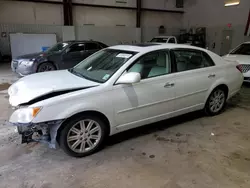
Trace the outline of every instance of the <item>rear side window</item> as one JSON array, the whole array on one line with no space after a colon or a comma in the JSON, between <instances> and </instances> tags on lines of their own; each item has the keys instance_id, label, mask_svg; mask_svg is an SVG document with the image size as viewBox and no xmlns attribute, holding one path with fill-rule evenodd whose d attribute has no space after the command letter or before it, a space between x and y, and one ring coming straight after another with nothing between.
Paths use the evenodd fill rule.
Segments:
<instances>
[{"instance_id":1,"label":"rear side window","mask_svg":"<svg viewBox=\"0 0 250 188\"><path fill-rule=\"evenodd\" d=\"M230 53L231 54L247 55L250 55L250 44L249 43L245 43L241 45Z\"/></svg>"},{"instance_id":2,"label":"rear side window","mask_svg":"<svg viewBox=\"0 0 250 188\"><path fill-rule=\"evenodd\" d=\"M94 50L99 49L98 45L95 43L86 43L86 50Z\"/></svg>"},{"instance_id":3,"label":"rear side window","mask_svg":"<svg viewBox=\"0 0 250 188\"><path fill-rule=\"evenodd\" d=\"M184 49L179 50L173 50L175 62L176 64L177 72L187 71L189 70L198 69L206 67L213 66L214 64L214 63L209 55L204 52L197 50L188 50Z\"/></svg>"}]
</instances>

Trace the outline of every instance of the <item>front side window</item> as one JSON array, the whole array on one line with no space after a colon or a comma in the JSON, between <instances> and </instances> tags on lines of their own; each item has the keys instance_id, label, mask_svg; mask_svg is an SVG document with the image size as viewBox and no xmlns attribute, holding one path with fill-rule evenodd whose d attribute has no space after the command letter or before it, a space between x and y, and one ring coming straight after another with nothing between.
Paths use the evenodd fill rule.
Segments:
<instances>
[{"instance_id":1,"label":"front side window","mask_svg":"<svg viewBox=\"0 0 250 188\"><path fill-rule=\"evenodd\" d=\"M70 43L64 42L62 43L58 43L47 50L48 53L55 53L63 51L69 44Z\"/></svg>"},{"instance_id":2,"label":"front side window","mask_svg":"<svg viewBox=\"0 0 250 188\"><path fill-rule=\"evenodd\" d=\"M171 72L171 63L169 53L168 51L157 51L159 52L154 52L147 54L143 56L134 63L128 70L128 72L136 72L140 73L142 79L163 75L167 74Z\"/></svg>"},{"instance_id":3,"label":"front side window","mask_svg":"<svg viewBox=\"0 0 250 188\"><path fill-rule=\"evenodd\" d=\"M204 52L196 50L188 50L182 49L184 50L173 50L175 61L177 69L177 72L179 72L196 69L212 66L214 65L214 64L211 58Z\"/></svg>"},{"instance_id":4,"label":"front side window","mask_svg":"<svg viewBox=\"0 0 250 188\"><path fill-rule=\"evenodd\" d=\"M246 44L242 44L237 48L230 53L231 54L247 55L250 55L250 43L244 43Z\"/></svg>"},{"instance_id":5,"label":"front side window","mask_svg":"<svg viewBox=\"0 0 250 188\"><path fill-rule=\"evenodd\" d=\"M76 75L96 82L103 83L107 81L118 69L132 57L137 53L135 52L121 50L109 49L104 49L92 55L81 62L73 68L68 70L72 73Z\"/></svg>"},{"instance_id":6,"label":"front side window","mask_svg":"<svg viewBox=\"0 0 250 188\"><path fill-rule=\"evenodd\" d=\"M78 44L73 44L73 45L69 47L69 51L67 52L78 52L86 50L85 49L85 44L83 43L76 43Z\"/></svg>"}]
</instances>

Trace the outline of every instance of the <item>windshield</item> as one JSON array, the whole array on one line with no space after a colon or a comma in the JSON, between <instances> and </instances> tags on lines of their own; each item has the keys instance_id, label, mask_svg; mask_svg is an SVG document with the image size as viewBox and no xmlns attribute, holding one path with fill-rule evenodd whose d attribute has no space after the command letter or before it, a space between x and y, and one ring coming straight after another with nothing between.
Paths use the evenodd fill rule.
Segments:
<instances>
[{"instance_id":1,"label":"windshield","mask_svg":"<svg viewBox=\"0 0 250 188\"><path fill-rule=\"evenodd\" d=\"M153 38L150 42L164 43L166 43L168 39L169 38Z\"/></svg>"},{"instance_id":2,"label":"windshield","mask_svg":"<svg viewBox=\"0 0 250 188\"><path fill-rule=\"evenodd\" d=\"M240 46L231 52L230 54L234 54L245 55L250 55L250 42L249 44L247 43L241 45Z\"/></svg>"},{"instance_id":3,"label":"windshield","mask_svg":"<svg viewBox=\"0 0 250 188\"><path fill-rule=\"evenodd\" d=\"M119 68L133 56L137 53L135 52L127 51L111 49L106 49L98 52L89 57L81 62L73 68L68 70L72 73L78 76L94 81L101 83L103 83L107 81Z\"/></svg>"},{"instance_id":4,"label":"windshield","mask_svg":"<svg viewBox=\"0 0 250 188\"><path fill-rule=\"evenodd\" d=\"M48 53L51 53L60 52L66 48L69 44L69 43L64 42L62 43L58 43L47 50Z\"/></svg>"}]
</instances>

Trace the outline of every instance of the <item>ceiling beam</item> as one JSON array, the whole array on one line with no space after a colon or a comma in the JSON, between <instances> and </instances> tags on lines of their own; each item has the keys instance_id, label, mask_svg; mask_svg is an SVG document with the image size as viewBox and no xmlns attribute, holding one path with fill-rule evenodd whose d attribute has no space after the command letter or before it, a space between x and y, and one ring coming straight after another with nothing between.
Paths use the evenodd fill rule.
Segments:
<instances>
[{"instance_id":1,"label":"ceiling beam","mask_svg":"<svg viewBox=\"0 0 250 188\"><path fill-rule=\"evenodd\" d=\"M73 3L72 1L72 5L75 6L79 6L92 7L103 8L118 9L133 10L137 10L137 7L126 7L118 6L102 5L91 4L79 3ZM185 12L181 10L175 10L159 9L143 8L141 8L141 11L145 11L160 12L164 12L175 13L182 14ZM63 5L63 2L51 1L35 0L11 0L13 1L30 2L43 3L52 4L56 4Z\"/></svg>"}]
</instances>

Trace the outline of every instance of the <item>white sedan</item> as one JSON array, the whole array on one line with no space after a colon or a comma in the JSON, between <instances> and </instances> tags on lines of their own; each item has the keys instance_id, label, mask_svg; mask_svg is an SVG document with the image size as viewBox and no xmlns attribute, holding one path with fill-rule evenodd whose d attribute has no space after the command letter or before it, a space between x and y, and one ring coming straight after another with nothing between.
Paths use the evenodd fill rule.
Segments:
<instances>
[{"instance_id":1,"label":"white sedan","mask_svg":"<svg viewBox=\"0 0 250 188\"><path fill-rule=\"evenodd\" d=\"M224 59L229 60L237 61L241 66L242 71L244 78L244 82L249 82L250 84L250 42L245 42L237 47L228 54L224 56Z\"/></svg>"},{"instance_id":2,"label":"white sedan","mask_svg":"<svg viewBox=\"0 0 250 188\"><path fill-rule=\"evenodd\" d=\"M11 86L8 91L10 96L9 100L11 105L17 108L11 116L9 122L17 127L24 143L35 141L48 143L53 149L58 144L67 154L77 157L81 157L92 154L101 148L107 136L130 129L194 111L203 109L210 115L215 115L221 112L227 100L240 90L243 80L241 70L235 62L227 62L217 55L207 50L191 46L172 44L156 44L151 43L135 45L120 45L107 48L96 53L84 60L72 69L35 74L22 78Z\"/></svg>"}]
</instances>

